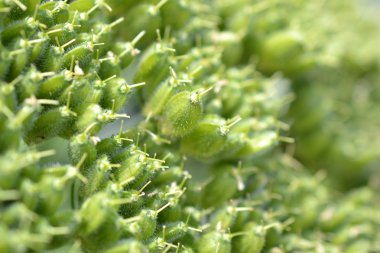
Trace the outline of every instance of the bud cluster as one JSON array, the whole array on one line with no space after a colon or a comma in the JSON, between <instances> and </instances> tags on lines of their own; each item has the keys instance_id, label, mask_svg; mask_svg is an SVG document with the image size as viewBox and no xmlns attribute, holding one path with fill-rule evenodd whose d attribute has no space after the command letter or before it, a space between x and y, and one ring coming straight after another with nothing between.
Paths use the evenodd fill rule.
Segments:
<instances>
[{"instance_id":1,"label":"bud cluster","mask_svg":"<svg viewBox=\"0 0 380 253\"><path fill-rule=\"evenodd\" d=\"M292 157L294 139L288 136L289 128L295 136L307 136L299 142L305 150L296 149L296 154L308 167L321 149L308 141L324 142L323 132L309 130L325 124L322 107L314 108L315 92L331 72L335 80L341 80L334 70L349 74L350 68L343 68L344 53L334 56L343 63L331 66L326 55L330 49L325 37L330 31L326 26L315 32L310 31L310 19L302 12L323 6L307 1L201 0L67 0L63 1L27 0L0 0L0 252L104 252L108 253L183 252L215 253L346 252L380 252L379 197L370 185L363 183L343 196L331 182L341 181L321 172L312 174ZM361 165L373 160L376 155L372 154L352 166L363 172ZM347 173L344 184L351 185L354 174ZM339 141L327 140L338 154ZM330 18L336 6L329 4L329 11L323 17ZM373 63L372 77L376 72L377 63ZM355 73L356 81L365 74ZM327 161L336 164L333 155ZM353 65L359 56L352 56ZM285 122L296 118L292 125ZM320 37L322 46L315 42Z\"/></svg>"}]
</instances>

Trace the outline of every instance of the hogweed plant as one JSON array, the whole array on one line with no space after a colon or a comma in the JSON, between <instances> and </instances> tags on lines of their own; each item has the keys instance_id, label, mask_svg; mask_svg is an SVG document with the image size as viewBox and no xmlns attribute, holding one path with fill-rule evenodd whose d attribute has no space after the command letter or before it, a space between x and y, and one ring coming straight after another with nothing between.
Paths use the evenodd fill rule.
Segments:
<instances>
[{"instance_id":1,"label":"hogweed plant","mask_svg":"<svg viewBox=\"0 0 380 253\"><path fill-rule=\"evenodd\" d=\"M378 120L376 113L368 112L372 104L363 102L367 98L376 99L379 93L371 86L380 73L376 44L367 41L380 41L373 24L358 15L350 1L319 1L193 0L75 0L56 1L34 0L0 0L0 252L104 252L108 253L141 252L257 253L314 252L380 252L380 228L377 173L366 166L378 158L377 151L354 153L362 146L378 147L362 127L355 131L362 137L361 146L350 148L345 140L352 128L363 125L375 130L373 123L360 124L360 115L367 112ZM354 100L349 123L338 134L334 129L347 114L337 112L332 121L329 115L334 113L329 105L335 100L349 101L353 88L362 92L360 99ZM370 52L364 56L347 45L350 41L365 45ZM350 32L362 29L368 38L353 36ZM319 169L322 164L326 169L311 173L306 167ZM341 25L348 20L354 26L350 29ZM320 20L310 16L321 11ZM296 158L305 163L305 168Z\"/></svg>"}]
</instances>

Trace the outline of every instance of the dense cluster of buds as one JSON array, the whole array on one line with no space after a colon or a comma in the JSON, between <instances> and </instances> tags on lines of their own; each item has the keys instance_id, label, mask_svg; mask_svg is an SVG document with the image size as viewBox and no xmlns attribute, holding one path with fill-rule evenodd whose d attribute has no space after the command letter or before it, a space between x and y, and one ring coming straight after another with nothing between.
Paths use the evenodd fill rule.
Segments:
<instances>
[{"instance_id":1,"label":"dense cluster of buds","mask_svg":"<svg viewBox=\"0 0 380 253\"><path fill-rule=\"evenodd\" d=\"M334 55L329 55L328 36L332 31L342 35L335 43L347 43L347 38L339 25L329 27L321 22L309 20L310 9L328 8L323 16L334 24L351 17L358 20L357 29L365 28L373 35L375 28L357 16L347 4L340 5L311 3L305 0L288 1L224 0L72 0L59 1L31 0L0 0L0 252L71 252L141 253L150 252L248 253L323 252L380 252L380 204L375 190L379 182L369 185L370 172L365 167L377 157L378 152L362 153L356 161L338 160L345 154L352 159L353 151L345 153L343 139L349 133L343 132L337 139L326 139L334 152L322 157L326 138L334 134L335 123L328 122L329 107L319 106L314 94L320 94L336 81L343 83L333 89L351 89L362 84L368 86L379 73L379 60L373 55L367 59L364 72L361 55L350 54L347 48ZM309 172L295 158L312 167L325 166L332 171ZM347 16L332 18L337 8L344 8ZM300 139L293 158L294 139L287 136L291 135ZM360 104L361 100L354 103L357 110L370 107ZM340 96L336 90L326 102ZM326 160L319 163L318 156ZM326 132L321 130L326 123Z\"/></svg>"}]
</instances>

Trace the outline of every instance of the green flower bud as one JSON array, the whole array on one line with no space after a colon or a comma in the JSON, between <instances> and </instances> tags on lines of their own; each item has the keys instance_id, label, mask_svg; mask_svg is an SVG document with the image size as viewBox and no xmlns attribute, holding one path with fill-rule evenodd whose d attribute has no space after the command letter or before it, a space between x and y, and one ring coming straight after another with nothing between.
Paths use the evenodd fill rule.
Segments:
<instances>
[{"instance_id":1,"label":"green flower bud","mask_svg":"<svg viewBox=\"0 0 380 253\"><path fill-rule=\"evenodd\" d=\"M145 101L150 97L154 90L156 89L157 85L165 79L167 75L167 71L170 65L170 50L167 49L168 45L161 43L157 43L150 46L143 54L134 77L134 82L137 83L145 82L147 84L142 91L142 97Z\"/></svg>"},{"instance_id":2,"label":"green flower bud","mask_svg":"<svg viewBox=\"0 0 380 253\"><path fill-rule=\"evenodd\" d=\"M181 205L182 204L177 203L176 204L172 204L171 206L167 208L163 211L162 212L159 217L159 222L163 223L164 222L175 222L181 219L182 217L183 209ZM164 238L168 239L170 238L166 237Z\"/></svg>"},{"instance_id":3,"label":"green flower bud","mask_svg":"<svg viewBox=\"0 0 380 253\"><path fill-rule=\"evenodd\" d=\"M17 149L19 146L21 141L20 134L20 129L8 128L10 127L6 125L8 124L1 124L0 129L2 133L0 137L0 153L4 152L8 150ZM3 121L5 121L3 117L0 118ZM7 123L9 122L4 122Z\"/></svg>"},{"instance_id":4,"label":"green flower bud","mask_svg":"<svg viewBox=\"0 0 380 253\"><path fill-rule=\"evenodd\" d=\"M261 50L259 53L260 57L260 61L259 68L267 72L272 73L276 71L282 71L286 74L291 74L302 69L302 58L305 51L303 41L302 35L296 32L282 31L272 35L267 39L263 43Z\"/></svg>"},{"instance_id":5,"label":"green flower bud","mask_svg":"<svg viewBox=\"0 0 380 253\"><path fill-rule=\"evenodd\" d=\"M19 185L20 177L23 172L28 168L38 163L41 158L53 155L55 153L50 150L38 152L18 152L10 150L2 155L0 160L0 164L3 169L2 170L0 180L0 187L3 189L13 189Z\"/></svg>"},{"instance_id":6,"label":"green flower bud","mask_svg":"<svg viewBox=\"0 0 380 253\"><path fill-rule=\"evenodd\" d=\"M87 178L87 182L81 185L80 195L85 197L90 196L105 189L111 177L111 169L115 167L119 167L119 165L111 164L108 160L107 156L104 155L99 158L96 161L92 166L84 170L83 174Z\"/></svg>"},{"instance_id":7,"label":"green flower bud","mask_svg":"<svg viewBox=\"0 0 380 253\"><path fill-rule=\"evenodd\" d=\"M35 16L35 22L37 21L39 24L40 28L45 28L43 29L49 28L55 25L57 23L54 21L53 14L51 8L52 2L49 3L51 4L48 3L43 4L39 5L39 8L37 8L37 12ZM44 8L45 4L46 4L47 9Z\"/></svg>"},{"instance_id":8,"label":"green flower bud","mask_svg":"<svg viewBox=\"0 0 380 253\"><path fill-rule=\"evenodd\" d=\"M16 54L18 55L13 56L9 70L8 77L12 80L18 77L26 67L29 60L29 54L28 50L24 49L20 49L20 51Z\"/></svg>"},{"instance_id":9,"label":"green flower bud","mask_svg":"<svg viewBox=\"0 0 380 253\"><path fill-rule=\"evenodd\" d=\"M217 32L211 34L211 40L217 45L219 45L223 47L223 51L221 57L222 60L225 65L230 66L234 66L238 64L242 56L243 52L243 45L241 44L241 40L237 35L237 34L230 32L215 33Z\"/></svg>"},{"instance_id":10,"label":"green flower bud","mask_svg":"<svg viewBox=\"0 0 380 253\"><path fill-rule=\"evenodd\" d=\"M75 26L73 23L70 23L66 22L68 23L57 24L49 28L47 32L46 33L52 42L55 43L55 46L62 47L59 45L64 45L69 42L75 39L76 35ZM83 58L85 56L82 49L82 51L79 49L83 47L78 47L74 48L65 54L64 58L67 62L66 63L68 67L69 65L71 60L71 56L75 58L75 60L79 60Z\"/></svg>"},{"instance_id":11,"label":"green flower bud","mask_svg":"<svg viewBox=\"0 0 380 253\"><path fill-rule=\"evenodd\" d=\"M0 49L1 53L0 58L1 56L2 60L0 63L0 78L3 79L4 79L9 71L10 64L11 60L10 61L11 57L9 54L8 50L0 43Z\"/></svg>"},{"instance_id":12,"label":"green flower bud","mask_svg":"<svg viewBox=\"0 0 380 253\"><path fill-rule=\"evenodd\" d=\"M179 179L182 179L186 172L182 170L184 169L183 168L179 166L173 167L171 166L170 168L157 175L154 179L152 183L155 185L161 185L168 184L172 182L177 182L181 180Z\"/></svg>"},{"instance_id":13,"label":"green flower bud","mask_svg":"<svg viewBox=\"0 0 380 253\"><path fill-rule=\"evenodd\" d=\"M124 240L117 243L117 245L105 251L105 253L148 253L148 250L145 245L141 242L137 240L131 239L127 239L129 240Z\"/></svg>"},{"instance_id":14,"label":"green flower bud","mask_svg":"<svg viewBox=\"0 0 380 253\"><path fill-rule=\"evenodd\" d=\"M51 10L55 23L64 23L68 21L70 13L69 14L68 5L66 2L57 2L56 4L55 2L54 8Z\"/></svg>"},{"instance_id":15,"label":"green flower bud","mask_svg":"<svg viewBox=\"0 0 380 253\"><path fill-rule=\"evenodd\" d=\"M163 113L161 121L161 130L163 134L175 137L183 136L189 133L196 127L202 116L202 108L200 100L201 94L197 92L189 92L185 91L177 94L170 98L163 110Z\"/></svg>"},{"instance_id":16,"label":"green flower bud","mask_svg":"<svg viewBox=\"0 0 380 253\"><path fill-rule=\"evenodd\" d=\"M141 83L129 85L127 83L124 79L120 78L115 78L107 82L107 83L104 88L104 94L102 99L101 104L104 108L111 109L115 111L119 111L124 105L127 100L128 95L132 89L145 85L145 83Z\"/></svg>"},{"instance_id":17,"label":"green flower bud","mask_svg":"<svg viewBox=\"0 0 380 253\"><path fill-rule=\"evenodd\" d=\"M142 178L144 171L145 173L146 160L146 156L147 155L136 152L137 153L132 153L132 155L126 159L122 161L120 168L117 169L115 173L116 178L118 183L122 185L128 185L132 183L132 182L136 182L141 176ZM131 151L126 151L129 152Z\"/></svg>"},{"instance_id":18,"label":"green flower bud","mask_svg":"<svg viewBox=\"0 0 380 253\"><path fill-rule=\"evenodd\" d=\"M145 47L146 46L155 39L156 35L156 30L161 27L162 20L159 12L161 7L168 1L166 0L160 0L156 5L152 5L143 3L135 6L129 10L126 14L125 19L125 23L128 24L128 32L123 32L122 35L127 41L131 41L136 35L142 31L146 32L144 37L141 39L140 44Z\"/></svg>"},{"instance_id":19,"label":"green flower bud","mask_svg":"<svg viewBox=\"0 0 380 253\"><path fill-rule=\"evenodd\" d=\"M87 65L92 57L92 52L89 44L83 44L75 47L63 55L63 67L68 68L69 68L72 63L73 59L79 62L79 63L82 68Z\"/></svg>"},{"instance_id":20,"label":"green flower bud","mask_svg":"<svg viewBox=\"0 0 380 253\"><path fill-rule=\"evenodd\" d=\"M146 102L143 109L143 114L146 116L150 115L151 116L155 116L160 115L165 105L169 99L173 94L173 88L169 80L165 81L160 85Z\"/></svg>"},{"instance_id":21,"label":"green flower bud","mask_svg":"<svg viewBox=\"0 0 380 253\"><path fill-rule=\"evenodd\" d=\"M238 184L233 174L232 168L230 166L226 166L223 168L214 168L219 170L215 172L211 181L205 186L202 197L202 206L206 208L216 207L228 202L234 195L238 190Z\"/></svg>"},{"instance_id":22,"label":"green flower bud","mask_svg":"<svg viewBox=\"0 0 380 253\"><path fill-rule=\"evenodd\" d=\"M70 110L67 106L61 106L61 107L47 111L41 114L35 121L32 129L27 133L26 138L29 142L37 142L60 135L64 132L66 128L73 124L75 120L76 114Z\"/></svg>"},{"instance_id":23,"label":"green flower bud","mask_svg":"<svg viewBox=\"0 0 380 253\"><path fill-rule=\"evenodd\" d=\"M105 250L115 243L120 237L120 224L118 221L119 217L117 213L117 208L113 205L112 200L106 193L97 193L86 200L83 205L80 211L80 236L83 249L90 251L94 251Z\"/></svg>"},{"instance_id":24,"label":"green flower bud","mask_svg":"<svg viewBox=\"0 0 380 253\"><path fill-rule=\"evenodd\" d=\"M190 3L183 1L175 0L173 1L169 1L164 5L162 7L160 11L162 18L163 22L165 25L170 27L175 30L179 30L184 27L186 27L187 23L189 22L192 15L194 14ZM176 13L177 18L174 18L173 13Z\"/></svg>"},{"instance_id":25,"label":"green flower bud","mask_svg":"<svg viewBox=\"0 0 380 253\"><path fill-rule=\"evenodd\" d=\"M34 28L35 29L39 28L33 25L33 20L34 19L30 18L14 22L12 24L5 26L5 27L1 32L1 41L6 45L19 36L21 31L23 31L27 34L31 32Z\"/></svg>"},{"instance_id":26,"label":"green flower bud","mask_svg":"<svg viewBox=\"0 0 380 253\"><path fill-rule=\"evenodd\" d=\"M63 211L57 211L54 215L49 217L49 225L45 233L53 235L47 248L55 249L63 247L74 240L78 230L79 222L76 211L72 210L67 210Z\"/></svg>"},{"instance_id":27,"label":"green flower bud","mask_svg":"<svg viewBox=\"0 0 380 253\"><path fill-rule=\"evenodd\" d=\"M85 12L90 10L91 9L95 6L96 7L98 6L96 0L78 0L71 3L70 2L69 9L73 11L74 10L81 12Z\"/></svg>"},{"instance_id":28,"label":"green flower bud","mask_svg":"<svg viewBox=\"0 0 380 253\"><path fill-rule=\"evenodd\" d=\"M130 189L126 191L123 191L118 193L120 197L124 200L124 204L121 204L119 210L120 215L124 217L130 217L136 215L141 212L141 211L146 203L144 197L142 197L146 194L142 191L144 190L146 186L144 186L139 190L134 190ZM115 184L112 184L108 187L112 190L110 191L116 191L112 188L122 188L123 186Z\"/></svg>"},{"instance_id":29,"label":"green flower bud","mask_svg":"<svg viewBox=\"0 0 380 253\"><path fill-rule=\"evenodd\" d=\"M76 127L79 132L87 131L86 130L90 126L92 126L90 130L89 129L89 133L97 133L103 125L121 117L125 118L129 118L130 117L124 114L117 114L110 110L105 110L101 108L98 104L90 104L78 118L78 120L76 123Z\"/></svg>"},{"instance_id":30,"label":"green flower bud","mask_svg":"<svg viewBox=\"0 0 380 253\"><path fill-rule=\"evenodd\" d=\"M321 227L324 231L333 231L337 229L342 225L348 220L349 220L352 215L355 208L353 204L351 203L341 203L340 205L336 205L336 206L333 205L329 206L324 210L320 213L320 217Z\"/></svg>"},{"instance_id":31,"label":"green flower bud","mask_svg":"<svg viewBox=\"0 0 380 253\"><path fill-rule=\"evenodd\" d=\"M104 154L108 156L113 158L113 156L118 154L124 151L124 149L131 145L132 139L125 138L123 132L122 134L123 125L123 121L122 121L119 134L118 135L114 135L110 137L102 139L100 142L98 142L96 146L98 154Z\"/></svg>"},{"instance_id":32,"label":"green flower bud","mask_svg":"<svg viewBox=\"0 0 380 253\"><path fill-rule=\"evenodd\" d=\"M201 253L213 253L217 252L222 253L230 253L231 251L231 240L229 235L223 232L212 231L205 234L201 237L198 243L198 252Z\"/></svg>"},{"instance_id":33,"label":"green flower bud","mask_svg":"<svg viewBox=\"0 0 380 253\"><path fill-rule=\"evenodd\" d=\"M139 240L146 240L152 236L155 233L157 224L156 220L158 212L151 210L142 210L139 216L128 219L125 221L129 221L132 219L136 219L136 221L129 225L127 229Z\"/></svg>"},{"instance_id":34,"label":"green flower bud","mask_svg":"<svg viewBox=\"0 0 380 253\"><path fill-rule=\"evenodd\" d=\"M52 71L59 71L61 68L63 60L62 56L63 50L62 48L54 46L47 47L37 60L36 64L38 68L42 70L47 72Z\"/></svg>"},{"instance_id":35,"label":"green flower bud","mask_svg":"<svg viewBox=\"0 0 380 253\"><path fill-rule=\"evenodd\" d=\"M186 223L182 222L175 222L164 226L162 231L162 235L161 236L167 240L167 241L172 242L176 241L185 236L188 232L193 231L198 232L202 232L202 230L188 226Z\"/></svg>"},{"instance_id":36,"label":"green flower bud","mask_svg":"<svg viewBox=\"0 0 380 253\"><path fill-rule=\"evenodd\" d=\"M234 252L245 253L260 253L265 245L265 241L266 231L268 228L264 227L253 222L250 222L245 225L243 229L244 234L233 239L233 250Z\"/></svg>"},{"instance_id":37,"label":"green flower bud","mask_svg":"<svg viewBox=\"0 0 380 253\"><path fill-rule=\"evenodd\" d=\"M103 93L103 86L96 86L88 80L83 79L81 80L74 80L70 86L66 88L64 92L60 95L60 99L59 99L61 103L66 103L70 97L70 106L75 113L82 114L86 110L93 104L97 104L101 100ZM70 96L69 94L75 94Z\"/></svg>"},{"instance_id":38,"label":"green flower bud","mask_svg":"<svg viewBox=\"0 0 380 253\"><path fill-rule=\"evenodd\" d=\"M222 120L218 119L212 120L205 120L199 123L192 132L183 138L181 142L181 151L185 154L193 157L199 159L209 159L214 157L220 153L223 150L227 140L227 135L230 128L240 120L240 118L236 118L226 122Z\"/></svg>"},{"instance_id":39,"label":"green flower bud","mask_svg":"<svg viewBox=\"0 0 380 253\"><path fill-rule=\"evenodd\" d=\"M140 52L135 46L138 42L145 34L144 30L143 32L141 32L130 42L125 43L119 42L113 45L112 51L114 52L114 57L118 62L121 68L122 69L123 69L127 68L140 53Z\"/></svg>"},{"instance_id":40,"label":"green flower bud","mask_svg":"<svg viewBox=\"0 0 380 253\"><path fill-rule=\"evenodd\" d=\"M3 235L0 239L0 251L3 252L9 252L22 253L27 252L27 247L24 243L20 243L20 234L15 231L9 230L4 224L0 224L0 233Z\"/></svg>"},{"instance_id":41,"label":"green flower bud","mask_svg":"<svg viewBox=\"0 0 380 253\"><path fill-rule=\"evenodd\" d=\"M15 4L14 2L11 11L13 18L22 18L27 16L28 15L33 15L34 11L35 11L36 7L39 2L38 0L23 0Z\"/></svg>"},{"instance_id":42,"label":"green flower bud","mask_svg":"<svg viewBox=\"0 0 380 253\"><path fill-rule=\"evenodd\" d=\"M163 251L163 250L172 248L174 246L175 248L175 245L170 244L169 246L168 244L164 239L160 237L157 237L151 241L148 246L149 252L158 252Z\"/></svg>"},{"instance_id":43,"label":"green flower bud","mask_svg":"<svg viewBox=\"0 0 380 253\"><path fill-rule=\"evenodd\" d=\"M77 164L78 163L85 157L83 162L83 166L86 167L90 166L96 159L97 155L97 151L95 146L97 142L97 138L89 136L86 132L79 134L72 137L69 144L69 155L71 160L73 164Z\"/></svg>"},{"instance_id":44,"label":"green flower bud","mask_svg":"<svg viewBox=\"0 0 380 253\"><path fill-rule=\"evenodd\" d=\"M21 186L21 191L22 199L25 204L29 209L33 210L37 213L44 215L51 215L55 213L62 204L64 197L65 182L59 179L51 177L43 177L42 180L36 183L33 183L29 181L24 181Z\"/></svg>"},{"instance_id":45,"label":"green flower bud","mask_svg":"<svg viewBox=\"0 0 380 253\"><path fill-rule=\"evenodd\" d=\"M46 50L49 44L48 40L45 38L43 34L38 34L37 36L39 39L32 40L27 42L32 45L32 47L29 61L32 62L36 62L42 57Z\"/></svg>"},{"instance_id":46,"label":"green flower bud","mask_svg":"<svg viewBox=\"0 0 380 253\"><path fill-rule=\"evenodd\" d=\"M65 70L60 73L49 78L40 84L37 93L37 97L44 98L54 99L58 98L62 91L68 86L71 79L71 74L67 71Z\"/></svg>"}]
</instances>

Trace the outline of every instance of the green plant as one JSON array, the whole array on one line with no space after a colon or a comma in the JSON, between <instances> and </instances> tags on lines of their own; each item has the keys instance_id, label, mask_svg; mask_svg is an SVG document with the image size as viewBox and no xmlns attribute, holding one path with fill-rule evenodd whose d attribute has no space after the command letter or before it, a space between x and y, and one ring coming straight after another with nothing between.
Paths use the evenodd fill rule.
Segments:
<instances>
[{"instance_id":1,"label":"green plant","mask_svg":"<svg viewBox=\"0 0 380 253\"><path fill-rule=\"evenodd\" d=\"M352 163L364 177L353 183L356 174L349 168L345 179L334 176L340 169L342 141L328 140L334 152L322 156L316 143L310 144L309 139L322 141L331 136L334 126L325 119L326 108L313 108L315 90L325 93L324 75L332 74L340 90L361 78L371 80L378 72L378 59L368 56L367 73L361 72L362 56L353 54L347 64L346 58L350 48L344 49L333 58L340 63L332 66L328 56L331 49L327 39L332 30L342 35L335 43L342 46L347 40L339 25L333 29L309 19L310 10L327 8L323 18L332 19L337 8L343 8L346 13L332 24L351 17L361 23L354 29L366 28L376 41L375 30L368 21L364 21L343 1L323 4L300 0L295 1L215 0L204 1L168 0L157 1L85 0L62 1L18 0L0 0L0 252L272 252L375 252L379 251L379 208L376 184L368 185L369 175L361 164ZM296 156L310 167L318 166L317 157L321 157L333 165L325 181L324 172L313 174L296 161L285 149L293 146L294 139L287 136L289 129L308 150L296 149ZM373 161L377 154L369 151L358 160ZM334 71L344 71L349 82L337 75ZM345 196L335 190L351 189ZM328 126L327 134L318 127ZM296 119L292 126L285 122Z\"/></svg>"}]
</instances>

